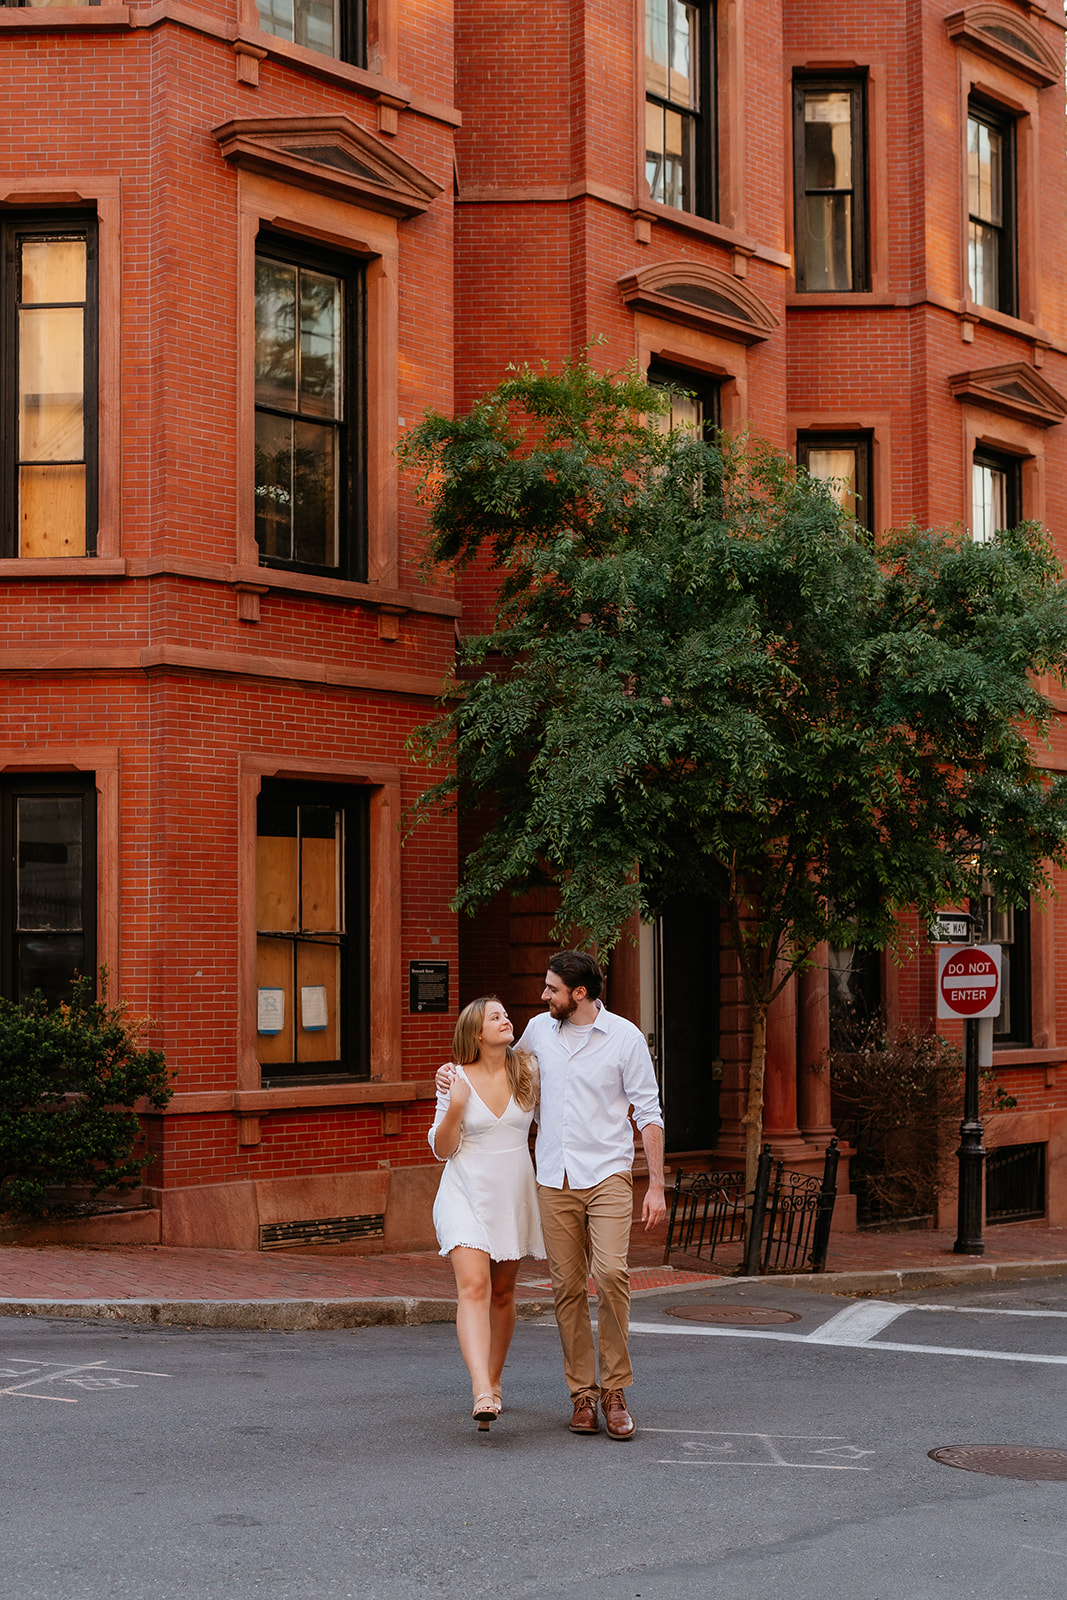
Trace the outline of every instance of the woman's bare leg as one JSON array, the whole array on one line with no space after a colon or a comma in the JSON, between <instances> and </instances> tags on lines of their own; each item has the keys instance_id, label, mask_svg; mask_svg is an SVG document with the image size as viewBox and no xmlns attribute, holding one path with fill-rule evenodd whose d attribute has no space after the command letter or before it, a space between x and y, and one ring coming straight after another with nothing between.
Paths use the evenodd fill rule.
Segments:
<instances>
[{"instance_id":1,"label":"woman's bare leg","mask_svg":"<svg viewBox=\"0 0 1067 1600\"><path fill-rule=\"evenodd\" d=\"M491 1295L489 1318L490 1322L490 1344L488 1367L491 1391L499 1397L503 1369L514 1332L516 1320L515 1289L519 1261L492 1261L490 1265Z\"/></svg>"},{"instance_id":2,"label":"woman's bare leg","mask_svg":"<svg viewBox=\"0 0 1067 1600\"><path fill-rule=\"evenodd\" d=\"M450 1252L457 1288L457 1332L462 1355L471 1377L473 1398L494 1390L490 1373L492 1280L490 1259L487 1253L465 1246L458 1246Z\"/></svg>"}]
</instances>

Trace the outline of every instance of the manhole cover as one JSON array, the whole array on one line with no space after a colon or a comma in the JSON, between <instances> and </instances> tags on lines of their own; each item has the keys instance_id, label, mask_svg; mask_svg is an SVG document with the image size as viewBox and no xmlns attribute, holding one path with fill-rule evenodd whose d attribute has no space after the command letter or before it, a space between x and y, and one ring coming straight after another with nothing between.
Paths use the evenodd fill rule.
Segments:
<instances>
[{"instance_id":1,"label":"manhole cover","mask_svg":"<svg viewBox=\"0 0 1067 1600\"><path fill-rule=\"evenodd\" d=\"M788 1311L764 1307L709 1304L667 1307L667 1314L683 1319L707 1323L742 1325L782 1324L801 1320L800 1315Z\"/></svg>"},{"instance_id":2,"label":"manhole cover","mask_svg":"<svg viewBox=\"0 0 1067 1600\"><path fill-rule=\"evenodd\" d=\"M983 1446L941 1447L928 1453L930 1458L940 1463L964 1470L1028 1481L1056 1481L1067 1482L1067 1451L1039 1447Z\"/></svg>"}]
</instances>

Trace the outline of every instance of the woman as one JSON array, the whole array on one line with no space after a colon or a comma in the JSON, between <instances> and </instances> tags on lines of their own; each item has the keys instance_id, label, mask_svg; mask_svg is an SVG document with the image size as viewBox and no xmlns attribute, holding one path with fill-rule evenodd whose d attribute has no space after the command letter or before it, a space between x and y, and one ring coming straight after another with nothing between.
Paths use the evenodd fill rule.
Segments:
<instances>
[{"instance_id":1,"label":"woman","mask_svg":"<svg viewBox=\"0 0 1067 1600\"><path fill-rule=\"evenodd\" d=\"M450 1256L457 1286L457 1329L461 1351L472 1380L474 1418L482 1431L501 1413L501 1375L516 1323L515 1288L520 1257L545 1255L527 1136L538 1094L535 1061L511 1048L515 1032L500 1001L488 995L472 1002L461 1013L454 1032L450 1088L437 1096L436 1115L428 1137L435 1156L446 1163L432 1214L442 1255Z\"/></svg>"}]
</instances>

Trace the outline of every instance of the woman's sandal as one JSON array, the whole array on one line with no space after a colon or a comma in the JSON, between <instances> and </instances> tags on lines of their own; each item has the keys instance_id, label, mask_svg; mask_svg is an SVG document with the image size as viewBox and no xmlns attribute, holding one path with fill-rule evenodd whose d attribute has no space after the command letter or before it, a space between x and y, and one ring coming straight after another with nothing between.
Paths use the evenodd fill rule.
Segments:
<instances>
[{"instance_id":1,"label":"woman's sandal","mask_svg":"<svg viewBox=\"0 0 1067 1600\"><path fill-rule=\"evenodd\" d=\"M479 1431L488 1431L492 1421L498 1417L501 1409L498 1398L492 1393L487 1391L475 1397L472 1415L473 1419L478 1423Z\"/></svg>"}]
</instances>

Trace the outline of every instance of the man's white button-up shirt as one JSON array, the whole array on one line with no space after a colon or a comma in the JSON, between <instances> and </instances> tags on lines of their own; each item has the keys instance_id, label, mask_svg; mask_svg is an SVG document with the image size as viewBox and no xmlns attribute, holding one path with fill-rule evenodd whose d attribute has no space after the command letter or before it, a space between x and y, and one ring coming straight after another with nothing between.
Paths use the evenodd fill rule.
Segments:
<instances>
[{"instance_id":1,"label":"man's white button-up shirt","mask_svg":"<svg viewBox=\"0 0 1067 1600\"><path fill-rule=\"evenodd\" d=\"M536 1146L537 1179L541 1185L562 1189L566 1178L571 1188L588 1189L614 1174L631 1170L635 1145L628 1113L632 1104L636 1126L663 1125L655 1076L646 1041L637 1026L601 1007L584 1041L571 1053L560 1024L546 1012L532 1018L517 1047L536 1055L540 1073L540 1100Z\"/></svg>"}]
</instances>

